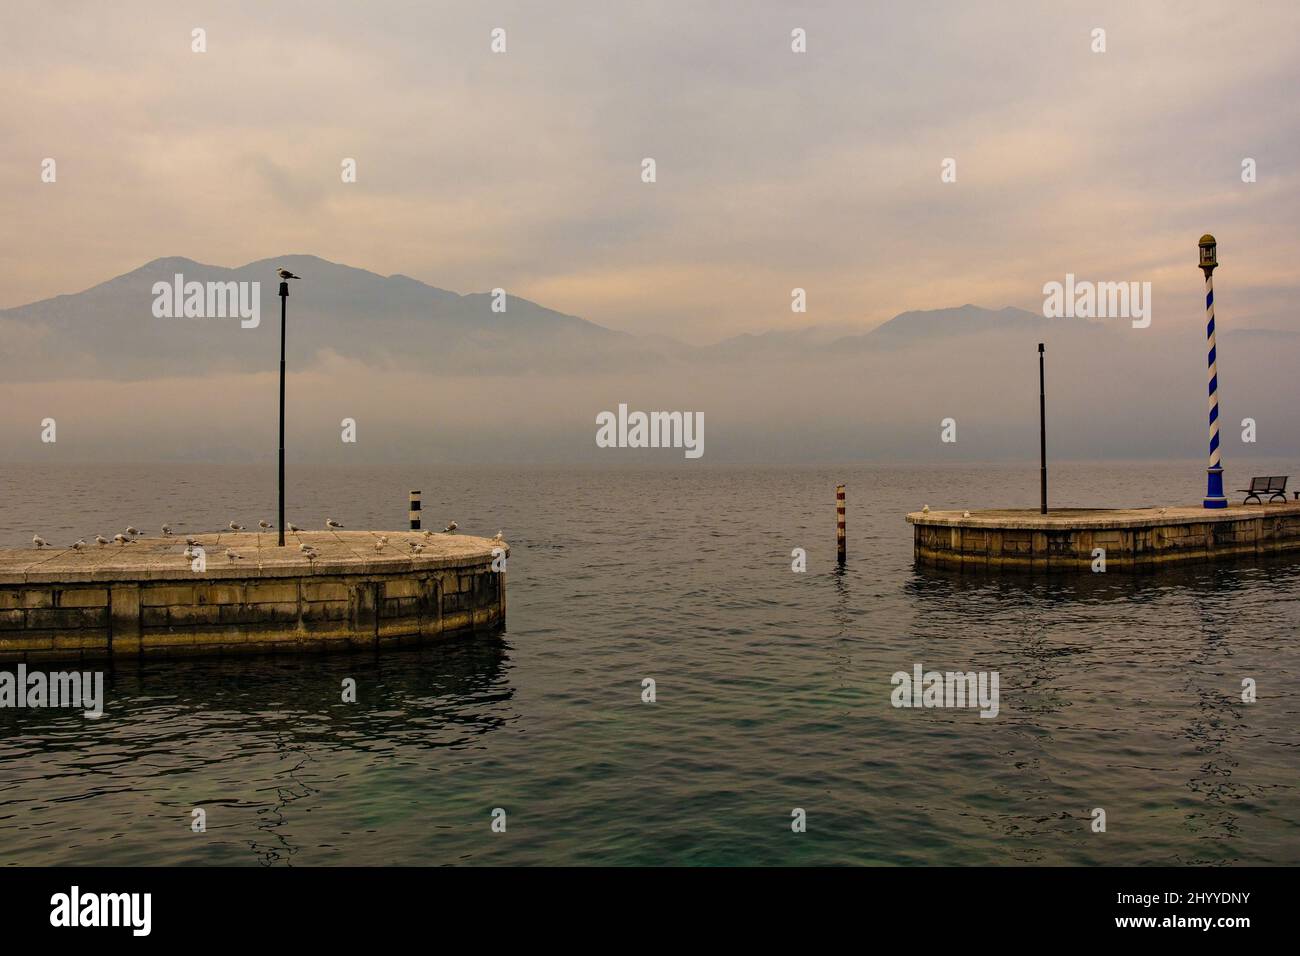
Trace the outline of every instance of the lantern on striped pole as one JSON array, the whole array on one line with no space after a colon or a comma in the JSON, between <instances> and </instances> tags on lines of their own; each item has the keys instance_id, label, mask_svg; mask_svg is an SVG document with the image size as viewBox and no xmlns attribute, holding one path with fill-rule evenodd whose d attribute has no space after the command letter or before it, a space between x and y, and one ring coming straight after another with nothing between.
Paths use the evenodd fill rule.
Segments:
<instances>
[{"instance_id":1,"label":"lantern on striped pole","mask_svg":"<svg viewBox=\"0 0 1300 956\"><path fill-rule=\"evenodd\" d=\"M846 562L846 533L845 510L845 486L841 484L836 487L837 517L837 560L839 565L843 566Z\"/></svg>"},{"instance_id":2,"label":"lantern on striped pole","mask_svg":"<svg viewBox=\"0 0 1300 956\"><path fill-rule=\"evenodd\" d=\"M1223 490L1223 469L1221 463L1215 320L1212 272L1217 266L1217 242L1211 234L1204 234L1199 241L1200 257L1199 266L1205 274L1208 362L1208 386L1209 460L1207 471L1207 490L1202 507L1209 509L1225 509L1228 503Z\"/></svg>"},{"instance_id":3,"label":"lantern on striped pole","mask_svg":"<svg viewBox=\"0 0 1300 956\"><path fill-rule=\"evenodd\" d=\"M409 524L410 530L421 530L421 492L417 490L413 490L409 492Z\"/></svg>"}]
</instances>

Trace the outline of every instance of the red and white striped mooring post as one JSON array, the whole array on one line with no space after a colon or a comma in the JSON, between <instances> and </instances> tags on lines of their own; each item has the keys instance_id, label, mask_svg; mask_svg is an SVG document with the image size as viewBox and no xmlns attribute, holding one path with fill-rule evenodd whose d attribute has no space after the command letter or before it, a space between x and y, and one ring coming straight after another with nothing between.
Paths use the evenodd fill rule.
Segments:
<instances>
[{"instance_id":1,"label":"red and white striped mooring post","mask_svg":"<svg viewBox=\"0 0 1300 956\"><path fill-rule=\"evenodd\" d=\"M845 509L845 486L841 484L836 487L837 533L837 560L839 565L844 565L846 561L846 532Z\"/></svg>"}]
</instances>

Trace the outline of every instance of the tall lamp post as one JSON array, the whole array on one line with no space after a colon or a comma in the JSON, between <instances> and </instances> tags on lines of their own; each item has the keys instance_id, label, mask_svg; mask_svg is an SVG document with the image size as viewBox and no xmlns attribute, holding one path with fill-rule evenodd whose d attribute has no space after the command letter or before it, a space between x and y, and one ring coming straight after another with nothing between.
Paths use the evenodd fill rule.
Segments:
<instances>
[{"instance_id":1,"label":"tall lamp post","mask_svg":"<svg viewBox=\"0 0 1300 956\"><path fill-rule=\"evenodd\" d=\"M1046 515L1048 511L1047 504L1047 474L1046 451L1045 414L1045 374L1044 370L1045 348L1043 343L1039 343L1038 347L1040 371L1040 513Z\"/></svg>"},{"instance_id":2,"label":"tall lamp post","mask_svg":"<svg viewBox=\"0 0 1300 956\"><path fill-rule=\"evenodd\" d=\"M289 293L287 279L282 279L279 285L279 295L281 299L281 350L279 370L279 443L278 466L278 546L285 546L285 354L286 332L286 306Z\"/></svg>"},{"instance_id":3,"label":"tall lamp post","mask_svg":"<svg viewBox=\"0 0 1300 956\"><path fill-rule=\"evenodd\" d=\"M1200 258L1199 265L1205 276L1208 360L1208 380L1209 462L1207 470L1207 490L1202 507L1209 509L1225 509L1228 503L1223 490L1223 469L1221 463L1215 322L1212 274L1217 265L1217 242L1211 234L1204 234L1199 241Z\"/></svg>"}]
</instances>

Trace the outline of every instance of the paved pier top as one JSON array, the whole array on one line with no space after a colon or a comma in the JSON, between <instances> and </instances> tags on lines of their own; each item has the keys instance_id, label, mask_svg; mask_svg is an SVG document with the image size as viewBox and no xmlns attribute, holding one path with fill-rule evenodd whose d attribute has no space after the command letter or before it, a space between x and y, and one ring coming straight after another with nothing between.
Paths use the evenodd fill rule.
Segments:
<instances>
[{"instance_id":1,"label":"paved pier top","mask_svg":"<svg viewBox=\"0 0 1300 956\"><path fill-rule=\"evenodd\" d=\"M416 531L320 531L286 532L285 547L278 547L276 531L262 533L230 532L192 535L205 553L206 571L195 572L185 554L186 534L143 536L128 544L111 543L101 547L92 542L79 552L69 547L53 547L0 550L0 584L155 581L160 580L211 580L395 573L467 566L491 562L493 548L509 548L503 541L474 536ZM299 550L301 544L311 545L319 554L313 561ZM413 555L408 542L422 543L422 551ZM227 549L233 550L240 558L228 558ZM388 543L376 550L381 535Z\"/></svg>"},{"instance_id":2,"label":"paved pier top","mask_svg":"<svg viewBox=\"0 0 1300 956\"><path fill-rule=\"evenodd\" d=\"M1231 504L1225 509L1209 509L1199 506L1180 507L1176 506L1128 509L1051 509L1045 516L1036 509L994 509L971 511L967 518L962 511L951 510L908 513L905 518L908 523L925 526L1052 531L1145 528L1177 524L1230 522L1300 514L1300 501L1262 505Z\"/></svg>"}]
</instances>

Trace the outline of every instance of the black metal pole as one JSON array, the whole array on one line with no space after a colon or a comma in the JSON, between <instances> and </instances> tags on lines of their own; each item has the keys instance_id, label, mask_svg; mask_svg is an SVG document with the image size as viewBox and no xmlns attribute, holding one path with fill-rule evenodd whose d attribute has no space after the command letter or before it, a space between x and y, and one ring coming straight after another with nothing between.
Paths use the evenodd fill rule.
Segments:
<instances>
[{"instance_id":1,"label":"black metal pole","mask_svg":"<svg viewBox=\"0 0 1300 956\"><path fill-rule=\"evenodd\" d=\"M288 294L288 281L281 281L279 291L281 302L281 345L280 368L279 415L278 496L278 546L285 546L285 355L286 333L286 306Z\"/></svg>"},{"instance_id":2,"label":"black metal pole","mask_svg":"<svg viewBox=\"0 0 1300 956\"><path fill-rule=\"evenodd\" d=\"M1044 360L1045 347L1043 343L1039 343L1038 347L1040 371L1040 513L1046 515L1048 511L1047 500L1047 471L1046 448L1045 411L1045 383Z\"/></svg>"}]
</instances>

